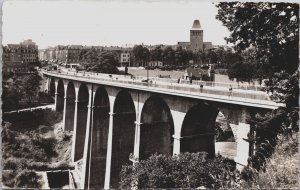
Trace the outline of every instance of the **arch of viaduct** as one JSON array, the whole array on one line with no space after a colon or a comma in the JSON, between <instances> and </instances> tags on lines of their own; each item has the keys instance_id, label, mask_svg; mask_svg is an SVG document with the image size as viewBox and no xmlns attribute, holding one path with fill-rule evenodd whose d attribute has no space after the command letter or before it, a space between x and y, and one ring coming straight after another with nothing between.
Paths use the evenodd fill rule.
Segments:
<instances>
[{"instance_id":1,"label":"arch of viaduct","mask_svg":"<svg viewBox=\"0 0 300 190\"><path fill-rule=\"evenodd\" d=\"M133 89L79 81L48 76L48 92L55 96L55 110L63 112L63 124L64 130L73 131L72 148L71 158L75 162L82 159L81 188L118 188L119 174L122 165L134 163L147 158L154 153L173 155L185 152L195 152L206 151L212 158L215 153L215 138L214 127L218 113L221 112L227 119L234 132L238 147L236 161L242 164L246 164L249 153L249 144L243 138L247 139L247 134L251 131L246 119L252 114L268 111L268 109L192 98Z\"/></svg>"}]
</instances>

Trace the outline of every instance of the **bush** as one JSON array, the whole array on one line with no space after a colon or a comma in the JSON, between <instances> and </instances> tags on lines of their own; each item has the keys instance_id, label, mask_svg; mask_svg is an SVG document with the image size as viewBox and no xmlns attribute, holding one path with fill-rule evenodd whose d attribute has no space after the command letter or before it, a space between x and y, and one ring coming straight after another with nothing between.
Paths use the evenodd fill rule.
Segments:
<instances>
[{"instance_id":1,"label":"bush","mask_svg":"<svg viewBox=\"0 0 300 190\"><path fill-rule=\"evenodd\" d=\"M232 161L219 156L213 159L209 159L207 153L202 152L200 153L186 153L175 156L156 155L152 155L149 159L140 161L133 166L127 165L128 166L123 166L120 174L121 178L120 184L122 188L128 188L132 187L137 188L196 188L202 186L212 188L219 188L226 185L226 188L232 188L236 183L235 163Z\"/></svg>"},{"instance_id":2,"label":"bush","mask_svg":"<svg viewBox=\"0 0 300 190\"><path fill-rule=\"evenodd\" d=\"M39 102L42 103L54 103L54 99L53 98L50 94L43 92L39 92L38 94L39 98Z\"/></svg>"},{"instance_id":3,"label":"bush","mask_svg":"<svg viewBox=\"0 0 300 190\"><path fill-rule=\"evenodd\" d=\"M55 145L57 141L55 137L44 138L42 137L38 134L34 135L32 140L34 144L38 146L44 150L47 155L54 155L56 154L55 149Z\"/></svg>"},{"instance_id":4,"label":"bush","mask_svg":"<svg viewBox=\"0 0 300 190\"><path fill-rule=\"evenodd\" d=\"M12 124L8 122L6 122L3 127L2 134L1 133L2 138L2 142L5 143L6 143L6 142L11 144L14 143L15 143L15 138L17 135L17 133L16 132L11 130L12 126Z\"/></svg>"},{"instance_id":5,"label":"bush","mask_svg":"<svg viewBox=\"0 0 300 190\"><path fill-rule=\"evenodd\" d=\"M3 160L11 157L15 157L19 159L25 158L27 161L30 160L43 161L41 162L49 161L49 155L46 154L44 149L33 143L31 139L21 140L18 138L16 138L16 142L11 144L5 143L2 147L2 156ZM28 138L27 135L26 138Z\"/></svg>"},{"instance_id":6,"label":"bush","mask_svg":"<svg viewBox=\"0 0 300 190\"><path fill-rule=\"evenodd\" d=\"M251 167L255 170L260 171L258 170L263 169L265 164L267 160L273 153L277 144L278 139L278 135L281 134L290 135L293 130L290 126L292 126L293 122L291 122L287 109L283 108L274 110L270 113L268 113L263 116L258 114L250 120L251 131L252 129L255 133L255 137L253 134L249 134L248 137L249 142L254 143L256 147L255 154L248 159L248 166L246 167ZM251 168L244 171L242 177L247 180L248 179L252 180L253 174L251 174L252 169Z\"/></svg>"},{"instance_id":7,"label":"bush","mask_svg":"<svg viewBox=\"0 0 300 190\"><path fill-rule=\"evenodd\" d=\"M11 158L8 158L4 160L3 161L3 169L6 170L16 170L23 169L26 165L26 160L24 159L22 159L14 157L9 157Z\"/></svg>"},{"instance_id":8,"label":"bush","mask_svg":"<svg viewBox=\"0 0 300 190\"><path fill-rule=\"evenodd\" d=\"M15 183L15 178L17 174L17 171L13 170L3 170L2 173L2 183L6 186L13 188Z\"/></svg>"},{"instance_id":9,"label":"bush","mask_svg":"<svg viewBox=\"0 0 300 190\"><path fill-rule=\"evenodd\" d=\"M72 137L72 133L73 135L72 131L64 131L62 139L64 141L70 141Z\"/></svg>"},{"instance_id":10,"label":"bush","mask_svg":"<svg viewBox=\"0 0 300 190\"><path fill-rule=\"evenodd\" d=\"M61 121L63 117L62 113L54 111L53 111L50 109L45 109L44 111L44 115L43 119L41 123L42 125L51 126L52 126L57 123Z\"/></svg>"},{"instance_id":11,"label":"bush","mask_svg":"<svg viewBox=\"0 0 300 190\"><path fill-rule=\"evenodd\" d=\"M41 177L37 175L34 171L25 169L16 175L15 182L14 186L16 187L29 188L40 188L42 185L40 181L40 179Z\"/></svg>"},{"instance_id":12,"label":"bush","mask_svg":"<svg viewBox=\"0 0 300 190\"><path fill-rule=\"evenodd\" d=\"M267 189L296 189L298 185L299 164L298 160L299 156L298 149L298 133L294 133L293 138L286 136L280 135L278 139L278 144L275 148L274 154L269 158L266 159L266 163L259 171L252 167L246 167L242 172L244 176L241 177L246 179L242 181L241 186L246 189L254 188ZM244 177L247 176L247 178Z\"/></svg>"}]
</instances>

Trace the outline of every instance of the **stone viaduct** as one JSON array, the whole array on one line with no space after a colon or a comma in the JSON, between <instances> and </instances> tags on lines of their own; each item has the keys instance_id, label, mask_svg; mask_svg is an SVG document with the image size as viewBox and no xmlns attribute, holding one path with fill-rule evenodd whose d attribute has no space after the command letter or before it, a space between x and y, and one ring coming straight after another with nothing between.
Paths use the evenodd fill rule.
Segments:
<instances>
[{"instance_id":1,"label":"stone viaduct","mask_svg":"<svg viewBox=\"0 0 300 190\"><path fill-rule=\"evenodd\" d=\"M55 110L63 112L63 124L64 130L73 131L72 150L72 161L76 162L82 159L81 177L80 188L118 188L119 174L122 165L134 163L147 158L154 153L170 155L179 154L183 152L193 152L206 151L212 158L215 154L215 137L214 128L217 115L221 112L226 118L234 132L237 143L237 153L236 162L245 166L249 153L249 144L243 139L247 139L247 135L250 131L250 127L247 123L247 118L254 114L274 109L281 106L259 95L253 95L250 91L241 96L231 96L228 91L217 95L207 92L192 91L187 88L181 87L171 89L152 84L146 84L139 82L127 82L120 79L100 79L84 76L76 76L51 72L42 72L47 79L49 92L55 96Z\"/></svg>"}]
</instances>

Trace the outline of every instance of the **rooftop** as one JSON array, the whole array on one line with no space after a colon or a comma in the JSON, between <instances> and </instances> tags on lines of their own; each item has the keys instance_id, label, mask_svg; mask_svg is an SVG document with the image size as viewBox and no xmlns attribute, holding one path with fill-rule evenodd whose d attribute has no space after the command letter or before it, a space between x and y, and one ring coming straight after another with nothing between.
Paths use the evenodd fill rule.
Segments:
<instances>
[{"instance_id":1,"label":"rooftop","mask_svg":"<svg viewBox=\"0 0 300 190\"><path fill-rule=\"evenodd\" d=\"M198 20L194 20L194 22L191 30L202 30L200 23L200 21Z\"/></svg>"}]
</instances>

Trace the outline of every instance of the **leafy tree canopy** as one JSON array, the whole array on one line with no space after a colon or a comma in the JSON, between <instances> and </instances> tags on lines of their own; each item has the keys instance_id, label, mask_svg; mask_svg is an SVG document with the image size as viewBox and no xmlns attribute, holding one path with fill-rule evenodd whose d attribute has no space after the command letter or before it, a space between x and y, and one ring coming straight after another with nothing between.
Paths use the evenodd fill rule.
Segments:
<instances>
[{"instance_id":1,"label":"leafy tree canopy","mask_svg":"<svg viewBox=\"0 0 300 190\"><path fill-rule=\"evenodd\" d=\"M216 5L218 9L218 13L216 17L219 20L228 28L231 33L230 36L226 39L227 41L235 44L238 51L249 49L249 47L253 47L256 51L246 58L246 63L255 69L256 75L252 76L260 76L260 78L269 79L265 82L267 86L266 90L273 93L272 97L275 101L286 103L287 107L298 107L298 98L299 90L297 82L299 73L297 70L299 61L299 5L295 3L271 3L263 2L257 3L225 2L221 2ZM292 89L292 92L286 89Z\"/></svg>"},{"instance_id":2,"label":"leafy tree canopy","mask_svg":"<svg viewBox=\"0 0 300 190\"><path fill-rule=\"evenodd\" d=\"M298 102L299 92L298 82L299 80L298 64L299 42L299 5L291 3L269 3L265 2L255 3L227 2L221 2L216 5L218 9L218 13L216 17L219 20L228 28L231 33L230 37L226 38L227 41L236 45L236 50L240 52L243 51L243 60L235 66L234 70L236 75L240 72L246 72L247 69L252 70L252 77L261 75L261 77L267 79L265 82L267 91L272 92L271 97L275 101L285 103L287 107L275 110L271 113L261 116L257 115L250 120L252 130L255 131L256 136L250 135L248 141L256 144L256 152L249 160L249 164L245 169L243 173L248 173L245 178L252 179L251 168L252 167L258 170L266 163L266 158L270 157L277 142L278 133L289 134L293 131L299 131L299 126ZM252 47L254 51L247 51Z\"/></svg>"},{"instance_id":3,"label":"leafy tree canopy","mask_svg":"<svg viewBox=\"0 0 300 190\"><path fill-rule=\"evenodd\" d=\"M216 5L218 9L218 13L216 17L219 20L228 28L231 33L231 35L225 40L236 45L237 50L244 50L252 46L257 47L257 56L259 60L258 63L260 67L264 72L265 76L269 76L276 72L283 70L289 73L294 73L298 66L299 23L299 5L291 3L270 3L264 2L258 3L222 2Z\"/></svg>"},{"instance_id":4,"label":"leafy tree canopy","mask_svg":"<svg viewBox=\"0 0 300 190\"><path fill-rule=\"evenodd\" d=\"M14 75L11 79L3 81L3 95L2 93L3 109L5 111L7 111L15 109L19 110L19 103L24 100L26 101L29 106L33 106L31 104L38 99L38 94L40 87L40 81L42 80L41 76L36 73L31 73L33 74L29 74L18 76L19 75Z\"/></svg>"},{"instance_id":5,"label":"leafy tree canopy","mask_svg":"<svg viewBox=\"0 0 300 190\"><path fill-rule=\"evenodd\" d=\"M104 73L115 74L119 73L117 67L119 63L119 56L117 52L109 51L97 51L97 50L93 48L89 50L84 50L80 55L83 65L88 71L92 71Z\"/></svg>"},{"instance_id":6,"label":"leafy tree canopy","mask_svg":"<svg viewBox=\"0 0 300 190\"><path fill-rule=\"evenodd\" d=\"M148 49L149 48L144 47L141 45L138 45L134 46L134 47L132 51L136 61L142 62L144 63L149 59L150 53Z\"/></svg>"},{"instance_id":7,"label":"leafy tree canopy","mask_svg":"<svg viewBox=\"0 0 300 190\"><path fill-rule=\"evenodd\" d=\"M37 98L40 87L40 81L42 80L41 76L36 73L32 74L24 76L23 80L22 87L21 87L27 100L29 105Z\"/></svg>"},{"instance_id":8,"label":"leafy tree canopy","mask_svg":"<svg viewBox=\"0 0 300 190\"><path fill-rule=\"evenodd\" d=\"M162 57L163 51L161 47L159 46L156 47L152 50L150 52L151 59L154 61L162 61Z\"/></svg>"}]
</instances>

